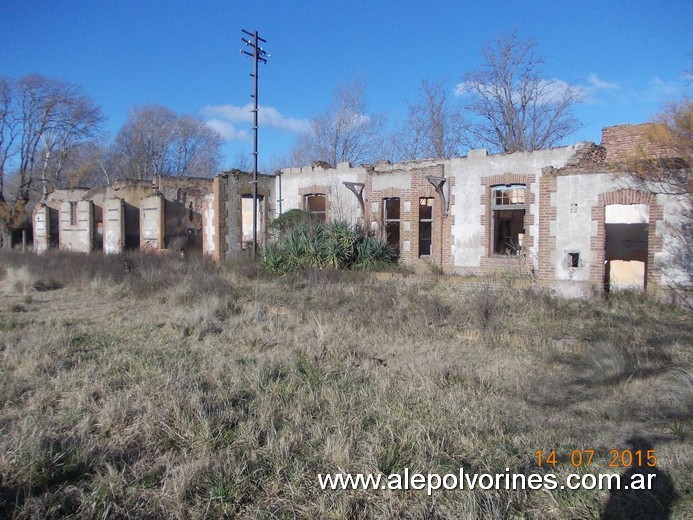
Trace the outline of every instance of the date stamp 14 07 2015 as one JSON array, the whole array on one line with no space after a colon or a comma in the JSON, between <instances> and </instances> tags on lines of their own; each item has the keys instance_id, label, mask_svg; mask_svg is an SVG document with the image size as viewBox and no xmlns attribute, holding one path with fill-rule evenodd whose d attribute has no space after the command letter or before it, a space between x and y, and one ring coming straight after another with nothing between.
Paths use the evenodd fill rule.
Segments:
<instances>
[{"instance_id":1,"label":"date stamp 14 07 2015","mask_svg":"<svg viewBox=\"0 0 693 520\"><path fill-rule=\"evenodd\" d=\"M548 466L553 468L563 466L578 468L589 468L593 463L597 463L601 454L592 449L575 449L568 453L560 454L555 450L537 450L535 453L538 467L543 467ZM604 462L608 462L608 467L613 468L649 467L654 468L657 464L657 459L654 449L643 450L639 449L635 450L625 449L620 450L615 449L608 451L608 456Z\"/></svg>"}]
</instances>

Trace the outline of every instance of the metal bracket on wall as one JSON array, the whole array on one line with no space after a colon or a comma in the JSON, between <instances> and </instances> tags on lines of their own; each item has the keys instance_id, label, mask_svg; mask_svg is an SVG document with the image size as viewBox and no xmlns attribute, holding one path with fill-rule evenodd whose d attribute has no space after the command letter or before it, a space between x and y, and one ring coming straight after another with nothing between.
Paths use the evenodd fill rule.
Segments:
<instances>
[{"instance_id":1,"label":"metal bracket on wall","mask_svg":"<svg viewBox=\"0 0 693 520\"><path fill-rule=\"evenodd\" d=\"M357 198L360 205L362 211L362 215L365 216L365 205L362 193L364 189L365 185L364 183L360 183L350 182L344 181L343 183L347 189L349 189Z\"/></svg>"},{"instance_id":2,"label":"metal bracket on wall","mask_svg":"<svg viewBox=\"0 0 693 520\"><path fill-rule=\"evenodd\" d=\"M437 192L441 198L442 204L443 216L447 217L448 213L448 209L447 205L446 196L443 187L446 181L446 178L437 176L426 176L425 178L432 184Z\"/></svg>"}]
</instances>

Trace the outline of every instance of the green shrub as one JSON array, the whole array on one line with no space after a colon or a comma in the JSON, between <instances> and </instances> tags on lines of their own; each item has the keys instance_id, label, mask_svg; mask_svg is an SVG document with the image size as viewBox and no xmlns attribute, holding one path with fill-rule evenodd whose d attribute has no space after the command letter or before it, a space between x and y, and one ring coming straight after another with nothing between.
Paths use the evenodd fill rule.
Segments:
<instances>
[{"instance_id":1,"label":"green shrub","mask_svg":"<svg viewBox=\"0 0 693 520\"><path fill-rule=\"evenodd\" d=\"M368 270L389 266L395 262L395 256L390 246L376 237L363 226L351 226L342 222L325 223L307 220L294 223L292 227L288 227L277 242L269 245L263 250L263 265L269 270L276 273L282 273L311 268L356 269Z\"/></svg>"}]
</instances>

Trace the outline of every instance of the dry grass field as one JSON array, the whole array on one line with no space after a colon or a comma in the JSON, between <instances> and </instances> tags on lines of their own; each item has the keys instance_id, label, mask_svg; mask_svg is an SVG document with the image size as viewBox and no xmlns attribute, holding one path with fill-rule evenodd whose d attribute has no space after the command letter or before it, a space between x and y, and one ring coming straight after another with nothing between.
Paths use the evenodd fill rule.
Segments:
<instances>
[{"instance_id":1,"label":"dry grass field","mask_svg":"<svg viewBox=\"0 0 693 520\"><path fill-rule=\"evenodd\" d=\"M693 321L690 313L629 293L605 300L573 301L526 289L473 290L432 280L421 283L379 281L367 273L319 271L276 277L247 262L217 267L199 258L182 259L163 255L85 256L58 253L42 256L3 253L0 262L0 518L417 518L421 519L692 518ZM628 472L626 467L609 468L610 451L647 446L657 452L656 484L652 492L619 493L596 490L437 490L429 497L425 491L365 490L321 490L316 475L336 472L411 473L506 473L557 473L559 481L570 473ZM568 461L574 450L596 450L590 468L538 467L536 450L556 450L559 461Z\"/></svg>"}]
</instances>

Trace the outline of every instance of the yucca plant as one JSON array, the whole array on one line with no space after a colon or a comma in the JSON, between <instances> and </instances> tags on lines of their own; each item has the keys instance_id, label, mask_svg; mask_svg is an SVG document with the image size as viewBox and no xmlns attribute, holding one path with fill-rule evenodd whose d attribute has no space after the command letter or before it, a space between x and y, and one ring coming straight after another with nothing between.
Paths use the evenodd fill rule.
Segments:
<instances>
[{"instance_id":1,"label":"yucca plant","mask_svg":"<svg viewBox=\"0 0 693 520\"><path fill-rule=\"evenodd\" d=\"M263 263L268 270L278 273L287 272L310 268L358 269L362 270L382 268L393 263L395 258L390 246L380 240L362 226L351 226L343 222L326 223L297 218L292 227L284 230L283 234L277 242L267 247L263 256Z\"/></svg>"}]
</instances>

